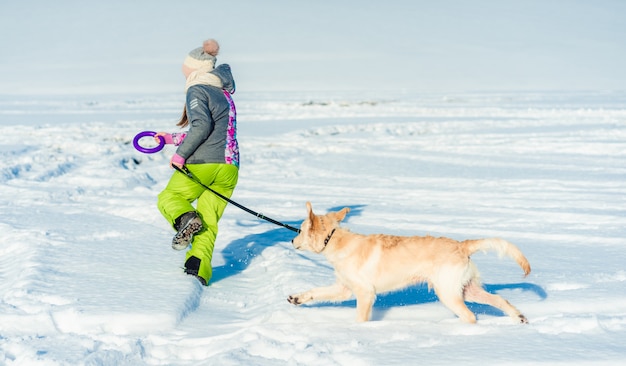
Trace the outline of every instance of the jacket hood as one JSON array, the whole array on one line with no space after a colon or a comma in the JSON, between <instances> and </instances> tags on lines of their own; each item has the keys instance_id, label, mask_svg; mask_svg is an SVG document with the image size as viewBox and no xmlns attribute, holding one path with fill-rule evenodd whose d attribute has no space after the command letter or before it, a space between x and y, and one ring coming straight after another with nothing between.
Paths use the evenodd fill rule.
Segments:
<instances>
[{"instance_id":1,"label":"jacket hood","mask_svg":"<svg viewBox=\"0 0 626 366\"><path fill-rule=\"evenodd\" d=\"M231 94L234 94L236 89L235 84L234 78L233 78L230 66L227 64L219 64L215 69L210 72L216 76L221 80L223 85L222 88L227 91Z\"/></svg>"}]
</instances>

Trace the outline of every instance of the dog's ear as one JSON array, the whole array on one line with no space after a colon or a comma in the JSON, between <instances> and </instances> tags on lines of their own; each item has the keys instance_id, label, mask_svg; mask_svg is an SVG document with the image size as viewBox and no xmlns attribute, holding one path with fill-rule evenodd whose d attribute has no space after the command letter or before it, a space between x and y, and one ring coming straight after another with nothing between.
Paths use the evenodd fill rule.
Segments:
<instances>
[{"instance_id":1,"label":"dog's ear","mask_svg":"<svg viewBox=\"0 0 626 366\"><path fill-rule=\"evenodd\" d=\"M308 213L307 215L309 220L311 221L311 225L314 223L315 215L313 212L311 203L309 202L306 203Z\"/></svg>"},{"instance_id":2,"label":"dog's ear","mask_svg":"<svg viewBox=\"0 0 626 366\"><path fill-rule=\"evenodd\" d=\"M343 220L347 214L348 213L350 212L350 208L348 207L344 207L343 209L335 213L335 217L338 222Z\"/></svg>"}]
</instances>

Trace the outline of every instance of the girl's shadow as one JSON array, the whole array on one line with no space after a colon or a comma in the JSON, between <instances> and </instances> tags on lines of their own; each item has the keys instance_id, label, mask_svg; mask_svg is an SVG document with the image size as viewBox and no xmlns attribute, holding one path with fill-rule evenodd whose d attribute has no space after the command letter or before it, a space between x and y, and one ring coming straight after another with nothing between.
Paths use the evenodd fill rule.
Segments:
<instances>
[{"instance_id":1,"label":"girl's shadow","mask_svg":"<svg viewBox=\"0 0 626 366\"><path fill-rule=\"evenodd\" d=\"M228 244L221 252L225 261L223 265L214 267L211 283L215 283L231 276L237 275L247 268L251 260L261 254L265 249L274 245L279 242L290 242L298 234L284 227L280 227L263 233L253 234L247 235L240 239L235 240ZM350 215L357 216L362 212L364 205L347 206L351 209ZM299 227L302 221L290 221L285 223L291 226ZM337 211L346 206L328 208L328 211ZM303 208L303 217L306 213Z\"/></svg>"},{"instance_id":2,"label":"girl's shadow","mask_svg":"<svg viewBox=\"0 0 626 366\"><path fill-rule=\"evenodd\" d=\"M221 252L225 262L223 265L214 267L211 283L218 282L229 277L237 275L246 269L252 259L260 255L265 249L274 245L279 242L289 242L298 234L285 228L280 228L261 233L248 235L233 241L226 246ZM292 225L292 221L287 224Z\"/></svg>"}]
</instances>

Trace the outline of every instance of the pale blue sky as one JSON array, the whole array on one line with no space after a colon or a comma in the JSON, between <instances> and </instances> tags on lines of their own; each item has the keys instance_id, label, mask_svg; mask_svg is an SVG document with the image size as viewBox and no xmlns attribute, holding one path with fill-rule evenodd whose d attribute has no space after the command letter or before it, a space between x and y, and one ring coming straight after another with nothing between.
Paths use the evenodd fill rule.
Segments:
<instances>
[{"instance_id":1,"label":"pale blue sky","mask_svg":"<svg viewBox=\"0 0 626 366\"><path fill-rule=\"evenodd\" d=\"M182 89L183 81L179 66L186 53L208 37L218 38L223 48L217 63L231 63L239 90L345 90L418 91L531 90L625 90L626 83L626 1L529 0L425 1L417 0L359 1L354 0L258 1L154 1L24 0L0 2L0 93L132 92L175 91Z\"/></svg>"}]
</instances>

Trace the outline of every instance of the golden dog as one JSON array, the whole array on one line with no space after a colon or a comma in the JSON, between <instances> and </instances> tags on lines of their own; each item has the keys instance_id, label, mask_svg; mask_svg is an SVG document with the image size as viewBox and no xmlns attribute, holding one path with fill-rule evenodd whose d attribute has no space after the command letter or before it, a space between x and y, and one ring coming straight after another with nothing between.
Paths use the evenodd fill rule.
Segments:
<instances>
[{"instance_id":1,"label":"golden dog","mask_svg":"<svg viewBox=\"0 0 626 366\"><path fill-rule=\"evenodd\" d=\"M377 234L373 235L356 234L339 227L339 222L343 220L350 209L346 207L339 211L321 215L314 215L310 202L307 202L308 216L301 225L301 231L292 241L295 248L323 254L334 267L337 281L333 286L315 288L305 292L289 296L288 302L298 305L313 301L347 301L354 293L357 303L357 321L369 321L376 294L399 289L424 281L434 290L441 302L451 310L464 322L476 323L476 316L465 306L465 301L487 304L501 310L519 323L528 323L526 317L507 301L501 297L484 290L479 280L479 272L469 257L475 252L491 250L514 259L527 276L530 272L530 264L520 250L512 244L500 239L467 240L460 242L448 238L422 237L417 236L407 237Z\"/></svg>"}]
</instances>

